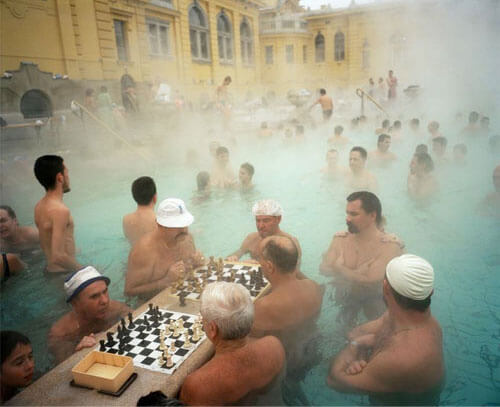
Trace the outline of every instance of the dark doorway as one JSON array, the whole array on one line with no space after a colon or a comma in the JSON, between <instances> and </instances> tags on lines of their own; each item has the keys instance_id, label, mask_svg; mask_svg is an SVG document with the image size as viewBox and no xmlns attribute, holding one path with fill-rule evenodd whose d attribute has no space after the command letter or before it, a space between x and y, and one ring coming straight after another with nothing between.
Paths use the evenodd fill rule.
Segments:
<instances>
[{"instance_id":1,"label":"dark doorway","mask_svg":"<svg viewBox=\"0 0 500 407\"><path fill-rule=\"evenodd\" d=\"M33 89L26 92L22 97L20 103L20 109L25 119L38 118L48 117L52 117L53 111L52 104L50 98L42 90Z\"/></svg>"}]
</instances>

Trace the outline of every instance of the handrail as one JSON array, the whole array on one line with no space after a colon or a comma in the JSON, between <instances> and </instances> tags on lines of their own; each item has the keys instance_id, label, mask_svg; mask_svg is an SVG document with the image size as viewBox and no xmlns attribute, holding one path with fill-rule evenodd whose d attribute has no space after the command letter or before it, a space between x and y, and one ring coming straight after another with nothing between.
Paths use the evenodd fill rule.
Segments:
<instances>
[{"instance_id":1,"label":"handrail","mask_svg":"<svg viewBox=\"0 0 500 407\"><path fill-rule=\"evenodd\" d=\"M375 101L372 97L363 90L361 88L357 88L355 92L356 92L357 96L359 96L362 100L362 107L363 105L363 98L366 96L368 100L369 100L380 110L388 117L389 117L389 115L382 107L379 103Z\"/></svg>"}]
</instances>

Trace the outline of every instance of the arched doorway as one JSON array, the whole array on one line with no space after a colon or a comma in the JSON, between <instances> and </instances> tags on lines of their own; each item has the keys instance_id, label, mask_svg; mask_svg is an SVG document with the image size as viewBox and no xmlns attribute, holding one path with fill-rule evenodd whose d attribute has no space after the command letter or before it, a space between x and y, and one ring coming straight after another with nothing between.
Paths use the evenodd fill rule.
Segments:
<instances>
[{"instance_id":1,"label":"arched doorway","mask_svg":"<svg viewBox=\"0 0 500 407\"><path fill-rule=\"evenodd\" d=\"M26 92L21 98L20 105L20 109L25 119L39 118L48 117L52 117L53 111L52 103L50 99L47 94L40 90L36 89L33 89Z\"/></svg>"}]
</instances>

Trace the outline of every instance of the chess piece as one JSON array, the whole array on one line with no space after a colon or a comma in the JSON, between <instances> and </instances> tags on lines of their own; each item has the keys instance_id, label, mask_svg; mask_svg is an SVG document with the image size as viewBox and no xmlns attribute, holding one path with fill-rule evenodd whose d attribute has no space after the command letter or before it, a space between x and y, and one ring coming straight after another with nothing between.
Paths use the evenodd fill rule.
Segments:
<instances>
[{"instance_id":1,"label":"chess piece","mask_svg":"<svg viewBox=\"0 0 500 407\"><path fill-rule=\"evenodd\" d=\"M164 332L165 336L170 336L171 332L169 328L169 325L167 324L165 324L165 328Z\"/></svg>"},{"instance_id":2,"label":"chess piece","mask_svg":"<svg viewBox=\"0 0 500 407\"><path fill-rule=\"evenodd\" d=\"M177 324L174 325L174 330L172 336L172 337L177 338L180 336L179 328Z\"/></svg>"},{"instance_id":3,"label":"chess piece","mask_svg":"<svg viewBox=\"0 0 500 407\"><path fill-rule=\"evenodd\" d=\"M105 341L106 340L101 340L99 341L100 345L99 351L104 352L106 350Z\"/></svg>"},{"instance_id":4,"label":"chess piece","mask_svg":"<svg viewBox=\"0 0 500 407\"><path fill-rule=\"evenodd\" d=\"M178 322L177 322L179 329L179 330L183 330L184 328L184 322L183 318L179 318Z\"/></svg>"},{"instance_id":5,"label":"chess piece","mask_svg":"<svg viewBox=\"0 0 500 407\"><path fill-rule=\"evenodd\" d=\"M199 341L200 337L199 332L199 328L197 327L195 327L193 331L192 341L193 340L195 342Z\"/></svg>"},{"instance_id":6,"label":"chess piece","mask_svg":"<svg viewBox=\"0 0 500 407\"><path fill-rule=\"evenodd\" d=\"M106 344L107 347L111 347L116 343L113 338L113 333L108 331L106 335L108 340Z\"/></svg>"},{"instance_id":7,"label":"chess piece","mask_svg":"<svg viewBox=\"0 0 500 407\"><path fill-rule=\"evenodd\" d=\"M170 348L170 352L173 353L174 353L178 350L177 349L175 345L175 339L171 344Z\"/></svg>"},{"instance_id":8,"label":"chess piece","mask_svg":"<svg viewBox=\"0 0 500 407\"><path fill-rule=\"evenodd\" d=\"M153 304L151 303L149 303L148 306L149 306L149 310L148 313L152 315L154 312L153 308Z\"/></svg>"},{"instance_id":9,"label":"chess piece","mask_svg":"<svg viewBox=\"0 0 500 407\"><path fill-rule=\"evenodd\" d=\"M130 311L128 314L129 325L128 326L129 329L134 329L135 327L135 325L133 321L132 314Z\"/></svg>"},{"instance_id":10,"label":"chess piece","mask_svg":"<svg viewBox=\"0 0 500 407\"><path fill-rule=\"evenodd\" d=\"M210 256L209 258L208 269L209 271L215 267L214 256Z\"/></svg>"},{"instance_id":11,"label":"chess piece","mask_svg":"<svg viewBox=\"0 0 500 407\"><path fill-rule=\"evenodd\" d=\"M189 349L192 347L192 344L190 340L189 333L187 330L184 333L184 339L185 341L184 348Z\"/></svg>"},{"instance_id":12,"label":"chess piece","mask_svg":"<svg viewBox=\"0 0 500 407\"><path fill-rule=\"evenodd\" d=\"M186 293L183 291L181 291L178 296L179 298L179 305L183 307L186 306L186 300L185 302Z\"/></svg>"},{"instance_id":13,"label":"chess piece","mask_svg":"<svg viewBox=\"0 0 500 407\"><path fill-rule=\"evenodd\" d=\"M166 367L168 368L172 368L173 366L172 356L168 353L167 352L166 361Z\"/></svg>"}]
</instances>

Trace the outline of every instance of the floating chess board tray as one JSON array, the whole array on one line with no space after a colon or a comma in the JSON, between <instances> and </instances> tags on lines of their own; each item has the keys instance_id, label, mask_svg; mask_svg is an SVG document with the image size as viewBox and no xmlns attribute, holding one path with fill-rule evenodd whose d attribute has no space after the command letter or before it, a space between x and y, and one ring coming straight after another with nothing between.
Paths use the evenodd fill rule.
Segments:
<instances>
[{"instance_id":1,"label":"floating chess board tray","mask_svg":"<svg viewBox=\"0 0 500 407\"><path fill-rule=\"evenodd\" d=\"M151 308L134 319L133 324L125 323L126 328L125 335L122 335L122 347L121 351L118 331L107 335L109 339L95 349L106 352L132 357L134 365L154 371L171 374L191 355L206 338L205 333L200 329L200 338L195 342L192 338L194 325L200 317L194 315L166 310L156 308L156 312ZM173 331L165 335L164 343L170 348L174 342L176 350L171 354L173 366L168 368L165 363L160 364L160 356L164 353L160 349L160 332L164 330L166 324L177 323L182 318L184 328L177 338L173 337ZM191 347L186 348L184 330L189 333ZM109 343L110 336L114 343ZM143 318L147 317L147 325Z\"/></svg>"},{"instance_id":2,"label":"floating chess board tray","mask_svg":"<svg viewBox=\"0 0 500 407\"><path fill-rule=\"evenodd\" d=\"M170 294L177 297L183 292L186 299L195 300L199 300L201 296L204 286L210 283L218 281L235 282L244 285L250 292L252 299L256 299L269 283L263 275L259 264L246 263L242 262L224 262L222 274L217 272L215 267L203 266L196 269L191 274L188 272L184 280L181 282L174 283L170 289Z\"/></svg>"}]
</instances>

